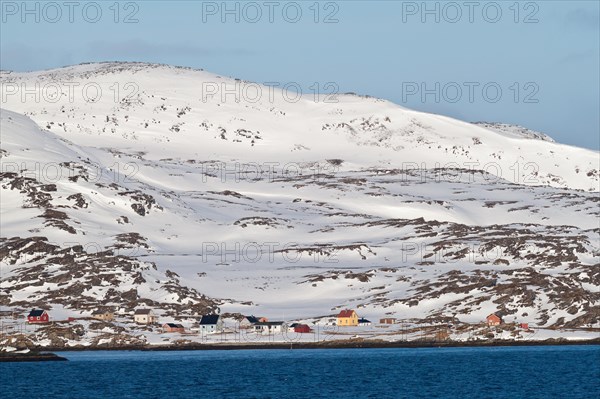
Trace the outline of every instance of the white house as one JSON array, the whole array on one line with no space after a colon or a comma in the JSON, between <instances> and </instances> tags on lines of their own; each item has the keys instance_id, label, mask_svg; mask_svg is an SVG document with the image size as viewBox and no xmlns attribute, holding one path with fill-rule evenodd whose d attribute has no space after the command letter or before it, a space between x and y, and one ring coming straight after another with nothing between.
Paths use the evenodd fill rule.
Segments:
<instances>
[{"instance_id":1,"label":"white house","mask_svg":"<svg viewBox=\"0 0 600 399\"><path fill-rule=\"evenodd\" d=\"M152 310L153 309L136 309L135 313L134 314L134 321L139 324L152 324L156 323L158 319L157 317Z\"/></svg>"},{"instance_id":2,"label":"white house","mask_svg":"<svg viewBox=\"0 0 600 399\"><path fill-rule=\"evenodd\" d=\"M246 316L240 321L239 325L239 329L250 329L254 324L259 322L260 321L258 317L252 316Z\"/></svg>"},{"instance_id":3,"label":"white house","mask_svg":"<svg viewBox=\"0 0 600 399\"><path fill-rule=\"evenodd\" d=\"M199 323L200 333L206 334L215 333L223 331L223 322L220 315L203 315Z\"/></svg>"},{"instance_id":4,"label":"white house","mask_svg":"<svg viewBox=\"0 0 600 399\"><path fill-rule=\"evenodd\" d=\"M254 324L254 331L259 333L266 334L272 334L281 333L288 327L284 322L278 321L272 322L259 322Z\"/></svg>"}]
</instances>

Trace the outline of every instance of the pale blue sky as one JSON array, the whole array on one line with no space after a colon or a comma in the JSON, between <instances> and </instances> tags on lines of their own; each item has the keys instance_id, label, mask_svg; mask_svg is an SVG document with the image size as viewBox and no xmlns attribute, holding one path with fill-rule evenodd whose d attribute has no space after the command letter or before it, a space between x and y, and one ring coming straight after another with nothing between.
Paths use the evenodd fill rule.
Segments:
<instances>
[{"instance_id":1,"label":"pale blue sky","mask_svg":"<svg viewBox=\"0 0 600 399\"><path fill-rule=\"evenodd\" d=\"M34 14L26 14L21 2L2 1L0 68L21 71L44 69L84 62L116 60L153 62L202 68L212 72L258 82L298 82L305 92L315 83L336 82L340 92L353 92L385 98L406 107L447 115L469 121L499 121L518 124L547 133L561 142L600 150L599 84L600 54L599 1L524 1L472 2L472 9L464 2L426 2L433 14L424 13L424 2L388 1L354 1L320 2L273 2L273 22L269 22L269 8L264 1L238 3L240 22L235 21L236 14L223 15L223 2L181 1L153 1L121 2L116 24L114 1L98 2L103 13L94 24L96 8L79 1L73 11L73 23L69 19L69 9L58 1L62 15L58 17L55 9L42 2L27 2ZM431 93L422 99L420 88L435 89L436 81L441 86L439 103ZM297 7L303 12L298 22L292 23ZM492 102L497 86L503 91L497 102ZM125 17L131 13L138 22L124 23ZM257 8L263 15L253 24L249 19L255 18ZM469 101L469 84L474 86L473 101ZM487 98L481 89L487 84L491 88ZM462 96L457 96L456 86L462 87ZM237 2L228 2L227 7L234 9ZM420 90L413 94L406 90L416 87ZM315 24L315 8L321 10ZM329 24L323 22L332 13ZM436 22L435 6L440 18ZM35 21L37 11L41 21Z\"/></svg>"}]
</instances>

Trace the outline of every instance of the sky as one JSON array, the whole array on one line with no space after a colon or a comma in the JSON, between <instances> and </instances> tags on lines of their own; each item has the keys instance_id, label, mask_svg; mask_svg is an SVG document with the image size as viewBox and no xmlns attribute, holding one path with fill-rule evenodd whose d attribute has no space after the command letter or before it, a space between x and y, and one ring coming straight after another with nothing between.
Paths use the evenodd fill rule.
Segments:
<instances>
[{"instance_id":1,"label":"sky","mask_svg":"<svg viewBox=\"0 0 600 399\"><path fill-rule=\"evenodd\" d=\"M294 84L304 92L340 93L351 92L383 98L408 108L445 115L467 121L485 121L518 124L547 134L562 143L600 150L600 29L599 24L600 2L596 1L310 1L113 1L31 2L1 0L0 68L4 70L25 71L48 69L85 62L108 61L137 61L186 66L260 83Z\"/></svg>"}]
</instances>

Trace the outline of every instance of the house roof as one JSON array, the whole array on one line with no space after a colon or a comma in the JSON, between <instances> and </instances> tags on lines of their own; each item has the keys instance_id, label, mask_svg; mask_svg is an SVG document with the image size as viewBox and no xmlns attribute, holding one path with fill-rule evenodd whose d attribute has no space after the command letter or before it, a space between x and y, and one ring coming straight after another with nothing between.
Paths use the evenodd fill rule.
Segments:
<instances>
[{"instance_id":1,"label":"house roof","mask_svg":"<svg viewBox=\"0 0 600 399\"><path fill-rule=\"evenodd\" d=\"M353 311L355 310L345 309L340 312L337 317L340 318L348 318L352 317L355 312Z\"/></svg>"},{"instance_id":2,"label":"house roof","mask_svg":"<svg viewBox=\"0 0 600 399\"><path fill-rule=\"evenodd\" d=\"M259 319L257 317L253 316L245 316L245 318L248 322L253 323L258 323L259 321Z\"/></svg>"},{"instance_id":3,"label":"house roof","mask_svg":"<svg viewBox=\"0 0 600 399\"><path fill-rule=\"evenodd\" d=\"M165 326L167 326L171 328L183 328L183 325L174 323L165 323Z\"/></svg>"},{"instance_id":4,"label":"house roof","mask_svg":"<svg viewBox=\"0 0 600 399\"><path fill-rule=\"evenodd\" d=\"M364 318L361 318L357 321L360 323L370 323L372 322Z\"/></svg>"},{"instance_id":5,"label":"house roof","mask_svg":"<svg viewBox=\"0 0 600 399\"><path fill-rule=\"evenodd\" d=\"M202 325L212 325L217 324L218 320L219 322L220 315L203 315L201 319L199 324Z\"/></svg>"},{"instance_id":6,"label":"house roof","mask_svg":"<svg viewBox=\"0 0 600 399\"><path fill-rule=\"evenodd\" d=\"M153 309L136 309L134 314L137 315L146 315L151 314L152 310Z\"/></svg>"},{"instance_id":7,"label":"house roof","mask_svg":"<svg viewBox=\"0 0 600 399\"><path fill-rule=\"evenodd\" d=\"M32 309L29 314L28 316L31 317L39 317L43 315L46 311L41 309Z\"/></svg>"}]
</instances>

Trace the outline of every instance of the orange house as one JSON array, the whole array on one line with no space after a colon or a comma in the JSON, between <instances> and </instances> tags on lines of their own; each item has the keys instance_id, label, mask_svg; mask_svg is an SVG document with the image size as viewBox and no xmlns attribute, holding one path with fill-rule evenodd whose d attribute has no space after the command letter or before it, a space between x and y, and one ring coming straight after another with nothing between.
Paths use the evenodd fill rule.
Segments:
<instances>
[{"instance_id":1,"label":"orange house","mask_svg":"<svg viewBox=\"0 0 600 399\"><path fill-rule=\"evenodd\" d=\"M358 326L358 316L357 314L354 310L346 309L340 312L337 316L337 325L340 326Z\"/></svg>"},{"instance_id":2,"label":"orange house","mask_svg":"<svg viewBox=\"0 0 600 399\"><path fill-rule=\"evenodd\" d=\"M162 328L164 333L185 333L185 329L183 325L174 323L165 323Z\"/></svg>"},{"instance_id":3,"label":"orange house","mask_svg":"<svg viewBox=\"0 0 600 399\"><path fill-rule=\"evenodd\" d=\"M503 323L503 320L501 316L497 313L492 313L486 317L487 325L490 326L497 326Z\"/></svg>"}]
</instances>

